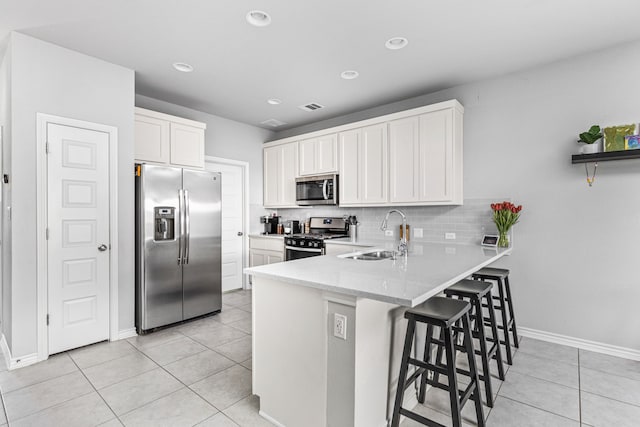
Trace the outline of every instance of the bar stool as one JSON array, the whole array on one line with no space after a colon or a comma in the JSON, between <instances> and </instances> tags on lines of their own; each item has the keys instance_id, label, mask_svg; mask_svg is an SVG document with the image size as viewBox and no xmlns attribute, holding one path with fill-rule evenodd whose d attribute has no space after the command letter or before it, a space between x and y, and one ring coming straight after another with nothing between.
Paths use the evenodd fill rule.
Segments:
<instances>
[{"instance_id":1,"label":"bar stool","mask_svg":"<svg viewBox=\"0 0 640 427\"><path fill-rule=\"evenodd\" d=\"M493 398L490 368L490 359L496 359L499 379L504 381L505 377L502 356L500 348L497 324L491 296L492 283L464 279L446 289L444 293L448 298L457 297L461 300L468 300L471 305L470 317L471 321L471 329L473 338L478 339L479 348L473 352L481 357L482 365L482 373L478 378L484 382L487 406L493 408ZM486 306L488 310L488 318L483 315L483 300L486 301ZM485 325L491 328L491 337L486 337ZM458 369L461 374L469 375L465 370ZM437 357L441 358L441 352L439 351Z\"/></svg>"},{"instance_id":2,"label":"bar stool","mask_svg":"<svg viewBox=\"0 0 640 427\"><path fill-rule=\"evenodd\" d=\"M502 330L504 334L504 341L499 342L505 346L507 362L511 366L513 355L511 346L513 345L519 349L519 343L515 318L512 299L509 282L509 270L497 268L486 267L479 270L472 275L473 279L478 279L484 281L489 280L497 282L499 295L492 298L498 303L493 307L501 312L502 325L498 325L498 329ZM508 336L511 331L512 339Z\"/></svg>"},{"instance_id":3,"label":"bar stool","mask_svg":"<svg viewBox=\"0 0 640 427\"><path fill-rule=\"evenodd\" d=\"M462 419L461 410L471 397L475 404L478 427L485 427L481 397L478 384L479 380L476 368L470 324L469 314L471 306L468 302L440 297L433 297L418 307L405 311L405 317L408 321L391 426L398 427L401 414L424 425L434 427L446 427L438 423L402 407L405 390L421 378L418 400L424 404L426 383L449 392L453 427L461 427ZM455 345L454 328L455 323L461 323L461 328L464 338L464 350L467 354L470 380L469 385L463 390L458 390L457 372L455 368L457 346ZM411 357L412 346L417 322L427 324L427 333L423 361ZM446 356L446 364L441 364L439 360L434 363L430 362L432 344L444 349ZM448 380L446 384L428 378L430 372L446 375ZM440 340L432 337L435 325L440 328ZM408 365L414 365L417 369L407 378Z\"/></svg>"}]
</instances>

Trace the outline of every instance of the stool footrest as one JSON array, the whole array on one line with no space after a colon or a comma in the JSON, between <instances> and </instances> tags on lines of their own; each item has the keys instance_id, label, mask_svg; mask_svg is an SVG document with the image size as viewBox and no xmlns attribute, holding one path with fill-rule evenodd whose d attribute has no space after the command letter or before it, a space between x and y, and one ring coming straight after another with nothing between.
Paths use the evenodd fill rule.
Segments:
<instances>
[{"instance_id":1,"label":"stool footrest","mask_svg":"<svg viewBox=\"0 0 640 427\"><path fill-rule=\"evenodd\" d=\"M446 427L446 426L426 418L416 413L411 411L404 408L400 408L399 413L417 422L430 427Z\"/></svg>"},{"instance_id":2,"label":"stool footrest","mask_svg":"<svg viewBox=\"0 0 640 427\"><path fill-rule=\"evenodd\" d=\"M423 369L433 370L443 375L447 375L449 373L448 372L446 368L439 365L428 363L417 359L409 358L408 363L413 364L411 365L417 366Z\"/></svg>"}]
</instances>

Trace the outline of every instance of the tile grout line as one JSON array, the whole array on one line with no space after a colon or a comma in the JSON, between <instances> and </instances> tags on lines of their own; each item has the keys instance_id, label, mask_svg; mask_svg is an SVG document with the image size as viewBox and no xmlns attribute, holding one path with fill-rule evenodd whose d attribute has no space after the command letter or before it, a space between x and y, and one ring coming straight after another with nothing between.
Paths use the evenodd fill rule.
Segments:
<instances>
[{"instance_id":1,"label":"tile grout line","mask_svg":"<svg viewBox=\"0 0 640 427\"><path fill-rule=\"evenodd\" d=\"M118 421L122 424L121 420L120 419L113 409L99 392L94 385L89 379L84 372L77 364L75 360L69 356L69 357L86 380L90 385L94 391L96 393L109 409Z\"/></svg>"},{"instance_id":2,"label":"tile grout line","mask_svg":"<svg viewBox=\"0 0 640 427\"><path fill-rule=\"evenodd\" d=\"M2 403L3 407L3 413L4 413L7 424L8 427L9 425L9 419L8 414L6 408L5 400L4 398L4 394L0 388L0 399Z\"/></svg>"},{"instance_id":3,"label":"tile grout line","mask_svg":"<svg viewBox=\"0 0 640 427\"><path fill-rule=\"evenodd\" d=\"M501 398L515 402L543 412L559 417L576 422L580 422L579 421L551 411L541 408L538 407L528 403L509 397L502 395L500 395Z\"/></svg>"},{"instance_id":4,"label":"tile grout line","mask_svg":"<svg viewBox=\"0 0 640 427\"><path fill-rule=\"evenodd\" d=\"M581 426L582 424L582 400L581 379L581 374L580 357L580 353L579 349L577 350L578 356L578 392L579 402L578 400L579 408L579 420Z\"/></svg>"}]
</instances>

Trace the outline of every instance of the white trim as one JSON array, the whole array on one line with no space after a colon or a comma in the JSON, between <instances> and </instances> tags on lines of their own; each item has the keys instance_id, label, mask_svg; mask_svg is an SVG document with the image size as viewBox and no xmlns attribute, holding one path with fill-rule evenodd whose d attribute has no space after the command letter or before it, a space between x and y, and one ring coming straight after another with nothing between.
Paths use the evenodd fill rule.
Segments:
<instances>
[{"instance_id":1,"label":"white trim","mask_svg":"<svg viewBox=\"0 0 640 427\"><path fill-rule=\"evenodd\" d=\"M286 427L286 426L275 419L261 410L258 411L258 412L261 417L267 420L278 427Z\"/></svg>"},{"instance_id":2,"label":"white trim","mask_svg":"<svg viewBox=\"0 0 640 427\"><path fill-rule=\"evenodd\" d=\"M523 336L544 341L568 346L594 352L622 358L636 361L640 361L640 350L622 347L563 335L522 327L518 327L518 333Z\"/></svg>"},{"instance_id":3,"label":"white trim","mask_svg":"<svg viewBox=\"0 0 640 427\"><path fill-rule=\"evenodd\" d=\"M249 199L250 201L249 194L249 168L250 166L248 162L244 161L229 159L206 155L205 158L205 171L207 168L207 163L214 163L238 166L243 169L243 179L244 183L243 194L243 223L243 269L249 266ZM242 289L250 289L250 285L245 274L242 274Z\"/></svg>"},{"instance_id":4,"label":"white trim","mask_svg":"<svg viewBox=\"0 0 640 427\"><path fill-rule=\"evenodd\" d=\"M52 123L104 132L109 134L109 151L110 225L110 272L109 295L109 340L117 340L119 335L118 317L118 261L119 255L118 228L118 150L118 131L116 127L46 114L37 113L37 161L36 165L37 235L37 346L36 361L46 360L49 356L48 347L48 336L46 322L46 315L48 310L47 291L47 246L45 236L45 232L47 225L47 179L48 175L45 148L47 133L47 124ZM21 366L24 366L25 358L30 358L32 354L21 358Z\"/></svg>"},{"instance_id":5,"label":"white trim","mask_svg":"<svg viewBox=\"0 0 640 427\"><path fill-rule=\"evenodd\" d=\"M0 342L0 347L5 358L5 363L8 369L8 370L12 370L35 364L39 361L37 352L30 354L17 358L11 357L11 352L8 346L5 335L3 333Z\"/></svg>"},{"instance_id":6,"label":"white trim","mask_svg":"<svg viewBox=\"0 0 640 427\"><path fill-rule=\"evenodd\" d=\"M120 331L119 331L117 340L120 340L134 337L138 336L136 329L137 328L131 328Z\"/></svg>"},{"instance_id":7,"label":"white trim","mask_svg":"<svg viewBox=\"0 0 640 427\"><path fill-rule=\"evenodd\" d=\"M138 115L149 117L181 124L194 127L201 129L206 129L207 127L206 123L201 122L176 116L147 109L139 107L135 107L135 114Z\"/></svg>"}]
</instances>

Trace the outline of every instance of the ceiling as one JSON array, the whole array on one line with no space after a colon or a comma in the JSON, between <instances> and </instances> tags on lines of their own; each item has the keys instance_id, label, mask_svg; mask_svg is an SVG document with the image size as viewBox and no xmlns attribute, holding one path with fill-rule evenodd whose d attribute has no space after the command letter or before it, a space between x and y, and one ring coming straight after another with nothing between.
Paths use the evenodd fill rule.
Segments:
<instances>
[{"instance_id":1,"label":"ceiling","mask_svg":"<svg viewBox=\"0 0 640 427\"><path fill-rule=\"evenodd\" d=\"M298 0L0 0L0 40L14 30L135 70L137 93L250 124L276 130L282 130L473 81L504 74L629 41L640 39L640 2L633 0L586 1L582 0L326 0L314 2ZM263 10L272 17L271 26L253 27L244 18L250 10ZM384 41L396 36L406 37L410 43L401 50L386 50ZM192 73L179 73L172 68L173 62L187 62L195 68ZM356 79L344 81L339 74L346 70L356 70L361 75ZM297 107L312 102L326 107L311 113ZM269 118L287 123L277 128L259 124ZM283 102L275 107L266 103L268 98L278 98Z\"/></svg>"}]
</instances>

